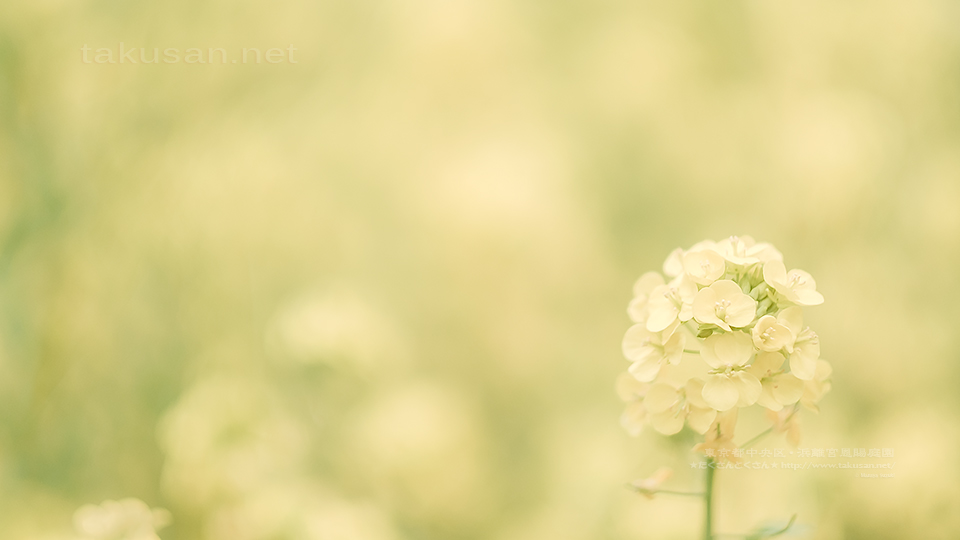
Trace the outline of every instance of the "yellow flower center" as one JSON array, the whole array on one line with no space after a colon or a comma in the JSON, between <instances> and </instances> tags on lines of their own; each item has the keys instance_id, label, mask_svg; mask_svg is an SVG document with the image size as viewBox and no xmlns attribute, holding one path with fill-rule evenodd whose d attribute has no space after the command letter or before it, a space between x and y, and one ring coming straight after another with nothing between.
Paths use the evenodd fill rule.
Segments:
<instances>
[{"instance_id":1,"label":"yellow flower center","mask_svg":"<svg viewBox=\"0 0 960 540\"><path fill-rule=\"evenodd\" d=\"M776 328L770 327L765 330L760 334L760 338L762 342L767 343L775 339Z\"/></svg>"},{"instance_id":2,"label":"yellow flower center","mask_svg":"<svg viewBox=\"0 0 960 540\"><path fill-rule=\"evenodd\" d=\"M676 287L671 287L663 293L665 298L669 300L673 303L675 307L680 308L682 304L682 301L680 297L679 292Z\"/></svg>"},{"instance_id":3,"label":"yellow flower center","mask_svg":"<svg viewBox=\"0 0 960 540\"><path fill-rule=\"evenodd\" d=\"M744 257L746 253L746 247L744 243L736 236L731 236L730 241L734 256L740 257Z\"/></svg>"},{"instance_id":4,"label":"yellow flower center","mask_svg":"<svg viewBox=\"0 0 960 540\"><path fill-rule=\"evenodd\" d=\"M801 332L796 341L797 346L808 343L815 344L819 344L818 335L814 332L808 327Z\"/></svg>"},{"instance_id":5,"label":"yellow flower center","mask_svg":"<svg viewBox=\"0 0 960 540\"><path fill-rule=\"evenodd\" d=\"M729 300L725 299L722 299L715 302L715 312L718 318L722 320L725 319L726 311L731 304Z\"/></svg>"}]
</instances>

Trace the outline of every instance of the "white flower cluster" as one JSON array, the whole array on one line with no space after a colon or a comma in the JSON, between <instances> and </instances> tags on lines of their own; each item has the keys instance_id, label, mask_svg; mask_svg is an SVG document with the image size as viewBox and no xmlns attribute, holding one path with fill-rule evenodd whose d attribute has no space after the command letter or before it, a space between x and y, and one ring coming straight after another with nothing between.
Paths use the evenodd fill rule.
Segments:
<instances>
[{"instance_id":1,"label":"white flower cluster","mask_svg":"<svg viewBox=\"0 0 960 540\"><path fill-rule=\"evenodd\" d=\"M140 499L128 498L117 501L108 500L99 505L83 505L74 514L74 526L84 539L99 540L159 540L156 531L170 523L170 513L164 509L156 508L152 509Z\"/></svg>"},{"instance_id":2,"label":"white flower cluster","mask_svg":"<svg viewBox=\"0 0 960 540\"><path fill-rule=\"evenodd\" d=\"M635 324L628 329L623 341L623 353L632 364L620 382L620 395L628 404L621 421L630 434L637 434L647 422L660 433L668 435L679 432L685 424L702 435L714 425L723 426L722 417L735 417L737 409L757 404L776 412L799 403L815 411L819 400L830 388L831 365L820 358L819 336L803 324L802 307L821 304L823 300L811 275L799 269L786 270L779 250L746 236L699 243L686 250L678 249L670 254L663 266L663 274L649 271L636 282L628 313Z\"/></svg>"}]
</instances>

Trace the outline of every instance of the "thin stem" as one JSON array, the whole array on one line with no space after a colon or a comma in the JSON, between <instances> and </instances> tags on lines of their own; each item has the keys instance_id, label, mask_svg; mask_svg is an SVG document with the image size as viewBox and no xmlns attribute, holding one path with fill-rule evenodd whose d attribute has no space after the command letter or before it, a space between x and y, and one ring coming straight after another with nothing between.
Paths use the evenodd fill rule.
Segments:
<instances>
[{"instance_id":1,"label":"thin stem","mask_svg":"<svg viewBox=\"0 0 960 540\"><path fill-rule=\"evenodd\" d=\"M701 352L697 350L682 349L684 353L694 354L698 354Z\"/></svg>"},{"instance_id":2,"label":"thin stem","mask_svg":"<svg viewBox=\"0 0 960 540\"><path fill-rule=\"evenodd\" d=\"M787 523L782 529L775 531L771 532L768 536L768 538L781 535L785 533L792 527L795 522L797 518L797 514L793 514Z\"/></svg>"},{"instance_id":3,"label":"thin stem","mask_svg":"<svg viewBox=\"0 0 960 540\"><path fill-rule=\"evenodd\" d=\"M740 445L739 448L744 449L749 447L757 442L775 430L775 426L771 426L746 442ZM792 411L783 422L785 425L799 410L799 406L795 404Z\"/></svg>"},{"instance_id":4,"label":"thin stem","mask_svg":"<svg viewBox=\"0 0 960 540\"><path fill-rule=\"evenodd\" d=\"M781 535L785 533L792 527L796 520L798 514L794 514L783 528L773 531L762 530L758 532L750 533L718 533L714 535L714 539L730 537L755 538L762 538L766 539Z\"/></svg>"},{"instance_id":5,"label":"thin stem","mask_svg":"<svg viewBox=\"0 0 960 540\"><path fill-rule=\"evenodd\" d=\"M683 496L704 497L704 492L691 492L660 489L645 489L632 484L627 484L626 487L631 490L646 495L650 496L658 494Z\"/></svg>"},{"instance_id":6,"label":"thin stem","mask_svg":"<svg viewBox=\"0 0 960 540\"><path fill-rule=\"evenodd\" d=\"M687 492L668 490L657 490L650 493L665 494L683 496L688 496L703 497L705 493L699 492Z\"/></svg>"},{"instance_id":7,"label":"thin stem","mask_svg":"<svg viewBox=\"0 0 960 540\"><path fill-rule=\"evenodd\" d=\"M770 427L757 435L751 439L740 446L741 450L747 448L753 444L757 442L772 432L774 428Z\"/></svg>"},{"instance_id":8,"label":"thin stem","mask_svg":"<svg viewBox=\"0 0 960 540\"><path fill-rule=\"evenodd\" d=\"M707 463L704 494L704 527L703 540L714 540L712 521L713 503L713 489L715 469L714 467L715 461L711 458L707 458Z\"/></svg>"}]
</instances>

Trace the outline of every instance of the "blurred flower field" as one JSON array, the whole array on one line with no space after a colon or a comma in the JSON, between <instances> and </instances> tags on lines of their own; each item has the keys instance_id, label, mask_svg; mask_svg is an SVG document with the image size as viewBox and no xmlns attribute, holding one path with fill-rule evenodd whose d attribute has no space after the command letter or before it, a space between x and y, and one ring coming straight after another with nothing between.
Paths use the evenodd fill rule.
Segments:
<instances>
[{"instance_id":1,"label":"blurred flower field","mask_svg":"<svg viewBox=\"0 0 960 540\"><path fill-rule=\"evenodd\" d=\"M669 465L675 483L697 485L690 433L628 435L614 381L629 365L620 352L634 280L677 246L742 234L773 243L815 278L826 303L804 314L834 372L820 415L801 413L800 448L889 448L895 452L893 478L863 478L842 470L719 471L715 521L721 533L799 514L794 539L952 540L960 536L958 450L960 446L960 281L960 5L945 0L666 2L502 0L335 0L235 1L6 0L0 4L0 540L148 540L208 540L624 540L697 538L698 501L644 498L624 486ZM296 63L84 63L81 47L119 49L221 48L233 59L244 49L296 48ZM745 434L765 429L767 418L741 414ZM782 434L765 445L791 450Z\"/></svg>"}]
</instances>

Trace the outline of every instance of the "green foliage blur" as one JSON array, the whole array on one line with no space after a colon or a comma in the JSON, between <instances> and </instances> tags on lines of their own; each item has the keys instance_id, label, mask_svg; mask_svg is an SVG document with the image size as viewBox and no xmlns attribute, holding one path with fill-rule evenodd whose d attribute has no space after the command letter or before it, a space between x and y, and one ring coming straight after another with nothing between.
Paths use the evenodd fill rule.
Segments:
<instances>
[{"instance_id":1,"label":"green foliage blur","mask_svg":"<svg viewBox=\"0 0 960 540\"><path fill-rule=\"evenodd\" d=\"M852 471L718 473L717 528L730 534L798 514L797 537L821 539L954 539L960 535L958 280L960 273L960 4L946 0L840 1L336 0L235 1L3 0L0 4L0 539L74 540L72 512L83 504L133 496L172 513L162 540L622 540L695 538L701 513L698 501L640 497L623 486L667 464L676 470L670 487L695 490L701 480L687 435L630 437L620 428L614 381L627 365L619 350L634 279L659 267L672 248L740 233L777 245L788 265L812 272L827 302L805 312L836 372L820 414L803 413L803 447L893 447L895 479L855 478ZM221 48L234 60L242 48L296 48L295 63L84 63L81 47L118 49ZM743 441L764 428L759 417L746 420Z\"/></svg>"}]
</instances>

